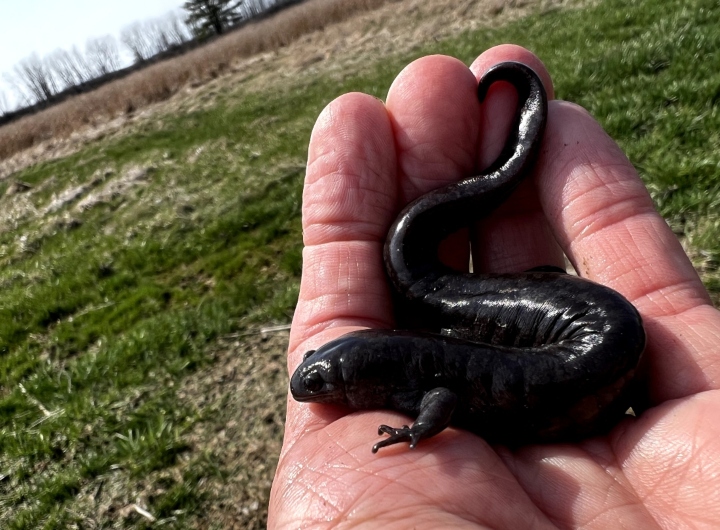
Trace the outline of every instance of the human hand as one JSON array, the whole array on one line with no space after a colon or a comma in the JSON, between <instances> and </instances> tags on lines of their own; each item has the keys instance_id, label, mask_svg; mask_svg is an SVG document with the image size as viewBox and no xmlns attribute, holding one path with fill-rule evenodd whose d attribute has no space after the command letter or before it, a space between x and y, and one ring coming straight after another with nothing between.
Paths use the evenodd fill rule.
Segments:
<instances>
[{"instance_id":1,"label":"human hand","mask_svg":"<svg viewBox=\"0 0 720 530\"><path fill-rule=\"evenodd\" d=\"M408 419L392 411L353 412L326 405L305 405L289 399L284 444L271 495L269 528L358 526L372 528L440 528L482 526L497 528L565 527L603 528L712 527L720 523L720 316L675 237L656 212L646 190L622 152L585 111L569 103L550 100L547 130L533 181L524 182L507 203L478 225L473 241L475 270L516 273L538 265L563 265L562 248L581 275L616 289L632 302L643 316L648 342L645 357L652 406L637 418L626 419L607 435L572 444L534 445L515 450L487 444L481 437L452 427L412 449L398 445L373 456L370 450L378 424L406 424ZM392 306L381 258L387 229L403 205L430 190L469 175L490 164L500 152L517 102L512 88L494 85L481 109L476 96L477 79L492 65L510 59L530 65L540 74L552 98L551 79L538 59L521 47L501 46L483 53L469 69L457 60L440 56L425 57L407 66L391 87L386 104L363 94L346 94L330 104L319 117L311 138L303 206L304 260L301 290L291 333L288 364L292 373L305 352L357 328L393 328ZM457 234L443 244L444 261L460 267L468 262L467 234Z\"/></svg>"}]
</instances>

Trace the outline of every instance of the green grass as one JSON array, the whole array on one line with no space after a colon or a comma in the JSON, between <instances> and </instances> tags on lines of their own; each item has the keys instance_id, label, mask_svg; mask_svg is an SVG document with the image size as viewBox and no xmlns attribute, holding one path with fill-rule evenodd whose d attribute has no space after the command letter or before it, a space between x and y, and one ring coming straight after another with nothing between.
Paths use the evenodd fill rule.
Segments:
<instances>
[{"instance_id":1,"label":"green grass","mask_svg":"<svg viewBox=\"0 0 720 530\"><path fill-rule=\"evenodd\" d=\"M504 27L472 31L398 56L382 57L342 79L321 76L275 85L259 96L235 87L209 109L158 117L124 138L102 140L67 158L34 166L13 177L33 185L32 191L0 198L0 524L4 528L81 528L88 512L87 493L112 483L136 492L140 483L154 482L156 494L146 500L148 510L168 527L190 527L213 500L200 485L207 476L229 479L228 470L215 468L213 455L187 441L197 424L213 422L213 411L189 404L177 394L181 383L211 365L218 341L255 323L288 321L297 295L301 259L300 202L305 155L311 126L324 104L342 93L355 89L383 97L395 75L412 59L430 53L445 53L469 62L483 49L501 42L515 42L536 51L554 75L557 97L581 103L597 117L637 166L658 207L675 231L684 237L709 289L720 293L720 217L720 4L707 0L607 0L591 8L537 14ZM136 528L151 526L143 517L110 513L100 519L104 528L117 523ZM65 190L85 186L82 196L53 210L47 208ZM103 199L87 210L77 209L78 202L94 192ZM147 174L134 179L127 175L135 165ZM283 402L276 396L274 406L282 412Z\"/></svg>"}]
</instances>

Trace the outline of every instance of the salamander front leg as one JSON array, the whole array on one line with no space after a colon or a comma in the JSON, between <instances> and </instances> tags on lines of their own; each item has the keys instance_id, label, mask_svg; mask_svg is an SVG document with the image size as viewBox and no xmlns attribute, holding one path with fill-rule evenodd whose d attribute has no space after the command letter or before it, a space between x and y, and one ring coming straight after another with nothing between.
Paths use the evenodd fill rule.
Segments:
<instances>
[{"instance_id":1,"label":"salamander front leg","mask_svg":"<svg viewBox=\"0 0 720 530\"><path fill-rule=\"evenodd\" d=\"M393 428L386 425L379 425L378 434L389 434L389 438L383 440L373 445L372 452L376 453L379 448L403 442L409 442L412 450L421 439L431 437L445 429L450 423L457 401L457 395L445 388L436 388L426 394L421 401L419 414L411 427L406 425L400 428Z\"/></svg>"}]
</instances>

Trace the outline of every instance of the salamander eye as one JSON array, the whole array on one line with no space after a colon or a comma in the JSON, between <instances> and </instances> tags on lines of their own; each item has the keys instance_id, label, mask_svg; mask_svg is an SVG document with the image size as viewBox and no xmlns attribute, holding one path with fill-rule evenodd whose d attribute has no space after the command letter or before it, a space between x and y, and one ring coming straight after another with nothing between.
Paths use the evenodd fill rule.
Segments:
<instances>
[{"instance_id":1,"label":"salamander eye","mask_svg":"<svg viewBox=\"0 0 720 530\"><path fill-rule=\"evenodd\" d=\"M304 384L307 391L312 392L316 392L320 390L325 386L325 382L321 374L316 371L314 371L307 374L304 378Z\"/></svg>"},{"instance_id":2,"label":"salamander eye","mask_svg":"<svg viewBox=\"0 0 720 530\"><path fill-rule=\"evenodd\" d=\"M307 360L310 356L314 354L316 350L308 350L303 356L303 361Z\"/></svg>"}]
</instances>

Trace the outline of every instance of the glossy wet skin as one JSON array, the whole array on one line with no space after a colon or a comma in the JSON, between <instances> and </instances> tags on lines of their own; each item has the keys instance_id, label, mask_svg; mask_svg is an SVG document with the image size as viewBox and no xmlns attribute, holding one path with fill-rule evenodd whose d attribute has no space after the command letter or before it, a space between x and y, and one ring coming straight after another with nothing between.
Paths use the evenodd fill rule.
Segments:
<instances>
[{"instance_id":1,"label":"glossy wet skin","mask_svg":"<svg viewBox=\"0 0 720 530\"><path fill-rule=\"evenodd\" d=\"M628 390L644 348L645 336L639 314L628 301L611 289L549 269L509 275L473 275L456 273L438 261L437 248L443 238L496 208L531 171L542 139L547 109L546 95L538 78L527 66L508 62L491 69L480 82L477 95L482 102L489 86L500 80L512 83L518 91L519 105L512 131L502 154L488 170L479 175L429 193L407 206L391 227L385 247L385 264L393 287L401 298L397 319L405 326L424 330L417 333L375 330L354 332L325 345L306 357L291 379L291 391L296 400L344 404L356 409L389 408L417 418L412 427L380 427L380 432L391 435L372 449L405 441L414 446L419 440L436 434L452 423L482 435L486 439L512 445L538 441L571 440L603 430L619 420L629 404Z\"/></svg>"},{"instance_id":2,"label":"glossy wet skin","mask_svg":"<svg viewBox=\"0 0 720 530\"><path fill-rule=\"evenodd\" d=\"M339 363L333 349L326 347L322 355L313 355L317 352L313 349L305 353L303 360L303 368L296 371L291 380L291 392L297 401L323 403L345 403L345 393L342 380L339 373Z\"/></svg>"}]
</instances>

